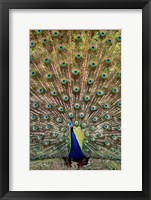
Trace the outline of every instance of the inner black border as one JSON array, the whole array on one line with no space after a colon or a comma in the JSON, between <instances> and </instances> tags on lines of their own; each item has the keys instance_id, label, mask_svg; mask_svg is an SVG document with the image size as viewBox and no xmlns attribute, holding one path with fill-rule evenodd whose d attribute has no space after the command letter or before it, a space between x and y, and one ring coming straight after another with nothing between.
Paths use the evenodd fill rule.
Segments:
<instances>
[{"instance_id":1,"label":"inner black border","mask_svg":"<svg viewBox=\"0 0 151 200\"><path fill-rule=\"evenodd\" d=\"M52 199L58 200L61 199L79 200L88 199L102 199L111 200L119 198L120 199L137 199L142 200L151 199L151 175L150 171L151 161L151 147L150 149L151 142L151 138L150 134L151 126L150 116L151 110L151 78L150 59L151 55L149 54L151 46L151 0L0 0L0 78L1 82L0 83L0 149L0 198L6 200L11 199L15 200L23 199L21 200ZM143 127L142 134L143 138L142 142L143 152L143 161L142 165L143 169L142 173L143 173L142 181L143 189L142 191L109 191L105 192L85 191L80 192L76 191L63 191L52 192L48 191L44 192L28 191L19 192L15 191L10 192L9 189L9 9L142 9L142 72L142 82L143 80L142 90L143 94L142 99L142 108L143 106L142 115L142 119ZM135 56L135 51L134 54L134 59L138 59ZM50 179L50 184L54 184L51 181ZM134 75L134 82L135 80L135 73ZM135 112L134 116L138 114ZM80 182L80 176L79 178L79 184ZM72 182L72 176L71 179Z\"/></svg>"}]
</instances>

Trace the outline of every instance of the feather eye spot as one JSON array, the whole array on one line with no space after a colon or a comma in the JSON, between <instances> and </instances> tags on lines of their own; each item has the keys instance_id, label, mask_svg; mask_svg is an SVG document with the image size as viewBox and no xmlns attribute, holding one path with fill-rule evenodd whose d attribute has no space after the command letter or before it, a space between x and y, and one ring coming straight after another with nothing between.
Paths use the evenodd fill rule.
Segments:
<instances>
[{"instance_id":1,"label":"feather eye spot","mask_svg":"<svg viewBox=\"0 0 151 200\"><path fill-rule=\"evenodd\" d=\"M100 32L101 37L103 37L107 34L105 32Z\"/></svg>"},{"instance_id":2,"label":"feather eye spot","mask_svg":"<svg viewBox=\"0 0 151 200\"><path fill-rule=\"evenodd\" d=\"M37 131L38 130L38 126L33 126L33 131Z\"/></svg>"},{"instance_id":3,"label":"feather eye spot","mask_svg":"<svg viewBox=\"0 0 151 200\"><path fill-rule=\"evenodd\" d=\"M101 79L105 80L106 78L107 80L107 76L104 72L102 75L101 73Z\"/></svg>"},{"instance_id":4,"label":"feather eye spot","mask_svg":"<svg viewBox=\"0 0 151 200\"><path fill-rule=\"evenodd\" d=\"M77 41L80 41L81 39L80 35L79 37L78 35L76 38Z\"/></svg>"},{"instance_id":5,"label":"feather eye spot","mask_svg":"<svg viewBox=\"0 0 151 200\"><path fill-rule=\"evenodd\" d=\"M76 127L79 126L79 122L77 121L75 121L74 124Z\"/></svg>"},{"instance_id":6,"label":"feather eye spot","mask_svg":"<svg viewBox=\"0 0 151 200\"><path fill-rule=\"evenodd\" d=\"M118 88L116 87L112 87L111 92L114 94L118 93Z\"/></svg>"},{"instance_id":7,"label":"feather eye spot","mask_svg":"<svg viewBox=\"0 0 151 200\"><path fill-rule=\"evenodd\" d=\"M107 44L112 44L112 40L110 39L108 39L107 42Z\"/></svg>"},{"instance_id":8,"label":"feather eye spot","mask_svg":"<svg viewBox=\"0 0 151 200\"><path fill-rule=\"evenodd\" d=\"M118 42L122 41L121 40L121 36L118 36L117 39Z\"/></svg>"},{"instance_id":9,"label":"feather eye spot","mask_svg":"<svg viewBox=\"0 0 151 200\"><path fill-rule=\"evenodd\" d=\"M32 41L30 44L30 47L33 48L36 46L36 42Z\"/></svg>"},{"instance_id":10,"label":"feather eye spot","mask_svg":"<svg viewBox=\"0 0 151 200\"><path fill-rule=\"evenodd\" d=\"M80 104L79 103L75 103L74 107L75 109L79 109L80 108Z\"/></svg>"},{"instance_id":11,"label":"feather eye spot","mask_svg":"<svg viewBox=\"0 0 151 200\"><path fill-rule=\"evenodd\" d=\"M47 76L48 79L52 79L53 75L49 73Z\"/></svg>"},{"instance_id":12,"label":"feather eye spot","mask_svg":"<svg viewBox=\"0 0 151 200\"><path fill-rule=\"evenodd\" d=\"M45 64L49 64L49 62L50 62L48 58L45 58L44 61Z\"/></svg>"},{"instance_id":13,"label":"feather eye spot","mask_svg":"<svg viewBox=\"0 0 151 200\"><path fill-rule=\"evenodd\" d=\"M61 51L62 51L66 48L65 47L61 45L62 46L59 46L58 50Z\"/></svg>"},{"instance_id":14,"label":"feather eye spot","mask_svg":"<svg viewBox=\"0 0 151 200\"><path fill-rule=\"evenodd\" d=\"M90 96L86 95L85 97L84 95L84 99L86 102L90 101Z\"/></svg>"},{"instance_id":15,"label":"feather eye spot","mask_svg":"<svg viewBox=\"0 0 151 200\"><path fill-rule=\"evenodd\" d=\"M118 107L121 107L121 102L120 100L117 104Z\"/></svg>"},{"instance_id":16,"label":"feather eye spot","mask_svg":"<svg viewBox=\"0 0 151 200\"><path fill-rule=\"evenodd\" d=\"M43 44L47 44L48 42L48 41L45 37L43 40Z\"/></svg>"},{"instance_id":17,"label":"feather eye spot","mask_svg":"<svg viewBox=\"0 0 151 200\"><path fill-rule=\"evenodd\" d=\"M45 115L44 118L44 120L49 120L50 116L49 118L49 115Z\"/></svg>"},{"instance_id":18,"label":"feather eye spot","mask_svg":"<svg viewBox=\"0 0 151 200\"><path fill-rule=\"evenodd\" d=\"M32 121L36 120L38 118L34 115L32 115L31 118Z\"/></svg>"},{"instance_id":19,"label":"feather eye spot","mask_svg":"<svg viewBox=\"0 0 151 200\"><path fill-rule=\"evenodd\" d=\"M67 62L63 61L61 64L62 67L66 67L67 66Z\"/></svg>"},{"instance_id":20,"label":"feather eye spot","mask_svg":"<svg viewBox=\"0 0 151 200\"><path fill-rule=\"evenodd\" d=\"M31 74L32 77L36 77L37 73L36 71L32 71Z\"/></svg>"},{"instance_id":21,"label":"feather eye spot","mask_svg":"<svg viewBox=\"0 0 151 200\"><path fill-rule=\"evenodd\" d=\"M63 107L59 107L58 110L58 111L62 113L63 111L64 113L64 108Z\"/></svg>"},{"instance_id":22,"label":"feather eye spot","mask_svg":"<svg viewBox=\"0 0 151 200\"><path fill-rule=\"evenodd\" d=\"M42 30L37 30L37 33L40 34L42 33Z\"/></svg>"},{"instance_id":23,"label":"feather eye spot","mask_svg":"<svg viewBox=\"0 0 151 200\"><path fill-rule=\"evenodd\" d=\"M59 36L59 32L55 31L57 32L54 32L53 36L56 37L57 37Z\"/></svg>"},{"instance_id":24,"label":"feather eye spot","mask_svg":"<svg viewBox=\"0 0 151 200\"><path fill-rule=\"evenodd\" d=\"M93 117L92 120L92 122L97 122L98 121L98 117Z\"/></svg>"},{"instance_id":25,"label":"feather eye spot","mask_svg":"<svg viewBox=\"0 0 151 200\"><path fill-rule=\"evenodd\" d=\"M73 118L74 116L74 114L72 113L70 113L68 114L69 118Z\"/></svg>"},{"instance_id":26,"label":"feather eye spot","mask_svg":"<svg viewBox=\"0 0 151 200\"><path fill-rule=\"evenodd\" d=\"M62 118L59 117L55 120L59 123L61 123L63 121Z\"/></svg>"},{"instance_id":27,"label":"feather eye spot","mask_svg":"<svg viewBox=\"0 0 151 200\"><path fill-rule=\"evenodd\" d=\"M79 113L79 118L82 118L80 119L84 118L85 114L84 116L84 113Z\"/></svg>"},{"instance_id":28,"label":"feather eye spot","mask_svg":"<svg viewBox=\"0 0 151 200\"><path fill-rule=\"evenodd\" d=\"M109 58L108 57L105 61L106 64L110 64L111 62Z\"/></svg>"},{"instance_id":29,"label":"feather eye spot","mask_svg":"<svg viewBox=\"0 0 151 200\"><path fill-rule=\"evenodd\" d=\"M33 103L33 107L36 108L40 107L39 106L39 104L40 103L37 102Z\"/></svg>"}]
</instances>

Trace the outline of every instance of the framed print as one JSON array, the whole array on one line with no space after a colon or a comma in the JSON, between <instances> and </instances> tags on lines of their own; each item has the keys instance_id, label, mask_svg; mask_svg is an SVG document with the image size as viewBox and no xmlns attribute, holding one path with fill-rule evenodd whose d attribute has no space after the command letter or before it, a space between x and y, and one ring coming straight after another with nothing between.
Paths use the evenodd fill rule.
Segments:
<instances>
[{"instance_id":1,"label":"framed print","mask_svg":"<svg viewBox=\"0 0 151 200\"><path fill-rule=\"evenodd\" d=\"M131 199L135 198L150 199L150 176L149 165L150 161L149 134L149 79L150 73L149 69L150 63L149 55L150 39L150 1L100 1L69 1L63 2L46 0L44 3L40 0L34 1L12 1L1 1L2 16L1 21L1 39L2 43L1 56L1 75L2 80L1 101L1 108L2 112L1 119L1 199L29 199L33 198L40 199L59 199L63 198L86 199L93 199L98 198L102 199L121 198Z\"/></svg>"}]
</instances>

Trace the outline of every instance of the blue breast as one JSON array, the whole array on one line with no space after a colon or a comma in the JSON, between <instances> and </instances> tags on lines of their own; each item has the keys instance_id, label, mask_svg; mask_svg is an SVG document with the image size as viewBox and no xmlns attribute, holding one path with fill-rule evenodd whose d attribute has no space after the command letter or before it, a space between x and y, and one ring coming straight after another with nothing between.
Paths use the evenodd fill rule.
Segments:
<instances>
[{"instance_id":1,"label":"blue breast","mask_svg":"<svg viewBox=\"0 0 151 200\"><path fill-rule=\"evenodd\" d=\"M85 157L81 150L81 149L75 135L73 131L71 133L71 149L68 157L73 161L80 161L84 159Z\"/></svg>"}]
</instances>

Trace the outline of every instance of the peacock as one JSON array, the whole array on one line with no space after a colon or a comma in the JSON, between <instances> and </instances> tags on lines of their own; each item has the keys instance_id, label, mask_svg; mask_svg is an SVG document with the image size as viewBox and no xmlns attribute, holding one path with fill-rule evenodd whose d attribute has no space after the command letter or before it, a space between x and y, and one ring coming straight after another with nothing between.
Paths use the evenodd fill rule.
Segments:
<instances>
[{"instance_id":1,"label":"peacock","mask_svg":"<svg viewBox=\"0 0 151 200\"><path fill-rule=\"evenodd\" d=\"M81 169L88 164L91 158L107 160L121 160L121 30L30 30L30 120L30 161L58 158L63 159L67 169L72 169L72 164L77 162L77 169Z\"/></svg>"}]
</instances>

